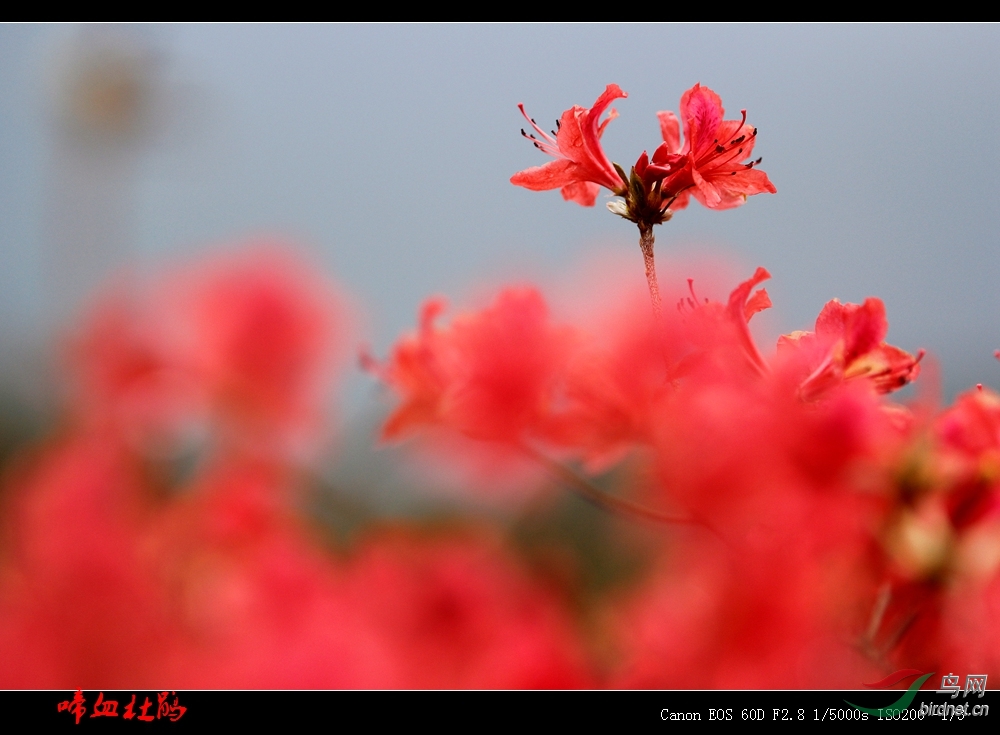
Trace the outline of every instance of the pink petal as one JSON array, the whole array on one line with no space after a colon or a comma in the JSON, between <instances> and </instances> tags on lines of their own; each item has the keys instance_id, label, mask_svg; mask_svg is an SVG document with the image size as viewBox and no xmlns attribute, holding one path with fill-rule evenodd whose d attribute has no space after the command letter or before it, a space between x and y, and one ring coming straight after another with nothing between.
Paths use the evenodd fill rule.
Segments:
<instances>
[{"instance_id":1,"label":"pink petal","mask_svg":"<svg viewBox=\"0 0 1000 735\"><path fill-rule=\"evenodd\" d=\"M620 89L617 84L609 84L590 110L586 114L586 121L582 128L586 143L592 151L600 151L599 138L599 132L603 132L603 124L599 129L600 117L615 99L626 98L627 94ZM616 116L614 112L609 120Z\"/></svg>"},{"instance_id":2,"label":"pink petal","mask_svg":"<svg viewBox=\"0 0 1000 735\"><path fill-rule=\"evenodd\" d=\"M696 169L692 169L691 172L695 187L692 193L696 199L708 208L715 209L723 209L733 205L726 205L723 201L722 194L713 182L705 178Z\"/></svg>"},{"instance_id":3,"label":"pink petal","mask_svg":"<svg viewBox=\"0 0 1000 735\"><path fill-rule=\"evenodd\" d=\"M815 325L815 334L825 337L840 338L843 334L849 311L849 305L844 305L837 299L832 299L826 303L817 318Z\"/></svg>"},{"instance_id":4,"label":"pink petal","mask_svg":"<svg viewBox=\"0 0 1000 735\"><path fill-rule=\"evenodd\" d=\"M744 308L744 314L747 321L749 322L753 315L763 310L770 308L773 305L766 290L762 288L754 292L752 296L748 299Z\"/></svg>"},{"instance_id":5,"label":"pink petal","mask_svg":"<svg viewBox=\"0 0 1000 735\"><path fill-rule=\"evenodd\" d=\"M617 118L619 114L615 108L611 108L608 112L608 116L599 124L598 131L598 136L602 137L607 126L612 120Z\"/></svg>"},{"instance_id":6,"label":"pink petal","mask_svg":"<svg viewBox=\"0 0 1000 735\"><path fill-rule=\"evenodd\" d=\"M686 189L678 193L668 208L673 212L679 211L687 207L690 201L691 189Z\"/></svg>"},{"instance_id":7,"label":"pink petal","mask_svg":"<svg viewBox=\"0 0 1000 735\"><path fill-rule=\"evenodd\" d=\"M883 342L888 330L888 326L884 303L878 298L867 298L864 303L854 311L847 323L848 329L844 336L846 344L846 357L848 361L877 348Z\"/></svg>"},{"instance_id":8,"label":"pink petal","mask_svg":"<svg viewBox=\"0 0 1000 735\"><path fill-rule=\"evenodd\" d=\"M679 120L672 111L661 111L656 113L659 120L662 137L670 153L680 153L681 148Z\"/></svg>"},{"instance_id":9,"label":"pink petal","mask_svg":"<svg viewBox=\"0 0 1000 735\"><path fill-rule=\"evenodd\" d=\"M634 165L636 176L643 177L649 164L649 158L647 152L645 150L639 157Z\"/></svg>"},{"instance_id":10,"label":"pink petal","mask_svg":"<svg viewBox=\"0 0 1000 735\"><path fill-rule=\"evenodd\" d=\"M510 180L512 184L536 191L544 191L567 186L580 180L580 166L573 161L565 159L557 159L540 166L528 168L513 175Z\"/></svg>"},{"instance_id":11,"label":"pink petal","mask_svg":"<svg viewBox=\"0 0 1000 735\"><path fill-rule=\"evenodd\" d=\"M681 96L680 111L684 126L685 149L697 155L714 148L718 130L723 120L724 110L719 96L712 90L696 84Z\"/></svg>"},{"instance_id":12,"label":"pink petal","mask_svg":"<svg viewBox=\"0 0 1000 735\"><path fill-rule=\"evenodd\" d=\"M557 143L561 154L572 161L580 162L587 158L586 149L586 144L582 127L588 110L578 105L573 107L565 111L560 118L557 135Z\"/></svg>"},{"instance_id":13,"label":"pink petal","mask_svg":"<svg viewBox=\"0 0 1000 735\"><path fill-rule=\"evenodd\" d=\"M750 195L767 192L775 193L776 189L762 170L742 168L735 172L702 173L698 176L703 182L694 193L695 197L707 207L718 210L733 208L742 205ZM713 205L707 202L713 200Z\"/></svg>"},{"instance_id":14,"label":"pink petal","mask_svg":"<svg viewBox=\"0 0 1000 735\"><path fill-rule=\"evenodd\" d=\"M573 201L583 206L591 207L594 206L601 187L599 185L585 181L577 181L562 187L561 193L565 201Z\"/></svg>"},{"instance_id":15,"label":"pink petal","mask_svg":"<svg viewBox=\"0 0 1000 735\"><path fill-rule=\"evenodd\" d=\"M766 370L766 363L760 354L753 340L748 327L748 309L756 307L756 311L767 307L760 304L765 300L771 305L765 291L761 289L751 298L750 293L753 288L763 281L771 277L770 273L762 267L758 267L752 277L739 285L731 293L727 305L727 309L733 322L737 327L740 338L749 359L759 370Z\"/></svg>"}]
</instances>

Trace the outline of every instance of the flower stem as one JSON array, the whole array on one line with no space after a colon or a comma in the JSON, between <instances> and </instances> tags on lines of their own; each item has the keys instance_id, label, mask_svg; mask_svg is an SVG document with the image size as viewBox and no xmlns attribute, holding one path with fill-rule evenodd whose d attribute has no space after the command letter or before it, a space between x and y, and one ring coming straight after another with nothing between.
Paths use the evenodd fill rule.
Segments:
<instances>
[{"instance_id":1,"label":"flower stem","mask_svg":"<svg viewBox=\"0 0 1000 735\"><path fill-rule=\"evenodd\" d=\"M680 516L669 515L652 510L634 502L613 496L599 489L564 465L529 447L523 446L524 451L541 464L554 476L584 499L601 508L626 517L637 518L661 524L690 524L703 525L697 520Z\"/></svg>"},{"instance_id":2,"label":"flower stem","mask_svg":"<svg viewBox=\"0 0 1000 735\"><path fill-rule=\"evenodd\" d=\"M658 317L661 315L661 302L657 278L655 270L654 251L654 238L652 225L639 224L640 236L639 244L643 254L645 267L645 272L654 314Z\"/></svg>"}]
</instances>

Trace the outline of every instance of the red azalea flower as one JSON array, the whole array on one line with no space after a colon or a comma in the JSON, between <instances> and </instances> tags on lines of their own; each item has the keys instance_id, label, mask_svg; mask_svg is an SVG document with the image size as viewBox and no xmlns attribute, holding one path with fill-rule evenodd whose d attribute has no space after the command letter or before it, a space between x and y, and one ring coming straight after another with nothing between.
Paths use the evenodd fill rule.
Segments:
<instances>
[{"instance_id":1,"label":"red azalea flower","mask_svg":"<svg viewBox=\"0 0 1000 735\"><path fill-rule=\"evenodd\" d=\"M76 423L92 428L109 428L143 454L157 451L178 438L204 414L205 393L203 387L192 375L191 349L185 333L186 322L175 314L161 286L155 283L126 284L122 281L105 290L82 322L66 350L71 381L70 407Z\"/></svg>"},{"instance_id":2,"label":"red azalea flower","mask_svg":"<svg viewBox=\"0 0 1000 735\"><path fill-rule=\"evenodd\" d=\"M505 288L488 308L454 317L448 325L438 326L435 321L445 307L441 299L430 299L422 309L420 330L399 340L384 364L363 356L363 363L397 393L401 402L384 424L382 438L395 440L415 433L423 445L420 454L438 486L456 485L506 497L536 486L545 469L524 450L527 445L552 443L554 416L559 407L565 372L577 345L574 329L552 322L545 300L536 288Z\"/></svg>"},{"instance_id":3,"label":"red azalea flower","mask_svg":"<svg viewBox=\"0 0 1000 735\"><path fill-rule=\"evenodd\" d=\"M724 304L696 296L692 279L688 279L690 296L680 299L677 310L667 310L660 318L655 317L644 303L631 301L626 290L617 288L601 299L612 307L598 310L594 317L576 322L579 344L570 361L565 377L565 387L549 436L553 443L578 453L590 471L608 467L637 446L654 444L665 403L672 401L683 382L730 381L743 384L770 371L753 340L747 324L754 314L772 305L765 289L753 289L771 275L762 267L733 290Z\"/></svg>"},{"instance_id":4,"label":"red azalea flower","mask_svg":"<svg viewBox=\"0 0 1000 735\"><path fill-rule=\"evenodd\" d=\"M553 131L554 138L543 130L525 113L523 104L519 104L522 113L540 137L521 131L525 136L532 139L536 147L557 159L546 164L516 173L510 180L512 184L537 191L559 188L565 200L574 201L583 206L594 206L601 185L616 193L624 192L624 183L600 147L600 138L606 126L617 114L614 109L610 110L609 117L600 123L601 116L613 100L628 96L616 84L610 84L589 110L577 105L564 112L557 124L559 131Z\"/></svg>"},{"instance_id":5,"label":"red azalea flower","mask_svg":"<svg viewBox=\"0 0 1000 735\"><path fill-rule=\"evenodd\" d=\"M351 606L364 619L394 666L395 676L383 680L378 686L417 688L573 688L592 685L593 678L578 634L557 590L530 575L495 537L476 528L469 532L422 536L402 528L373 535L361 543L348 565L346 585Z\"/></svg>"},{"instance_id":6,"label":"red azalea flower","mask_svg":"<svg viewBox=\"0 0 1000 735\"><path fill-rule=\"evenodd\" d=\"M38 449L33 458L24 457L19 470L5 479L3 490L4 553L0 566L0 688L45 688L154 686L160 663L176 643L177 628L171 622L168 602L155 576L156 567L143 548L143 534L149 518L149 507L142 497L142 480L133 462L105 432L91 432Z\"/></svg>"},{"instance_id":7,"label":"red azalea flower","mask_svg":"<svg viewBox=\"0 0 1000 735\"><path fill-rule=\"evenodd\" d=\"M211 422L230 439L297 453L313 449L324 433L322 407L347 325L340 298L331 285L278 243L251 243L242 251L183 267L170 276L138 285L118 285L101 299L81 327L69 350L74 386L74 412L86 425L109 425L143 453L158 452L204 423Z\"/></svg>"},{"instance_id":8,"label":"red azalea flower","mask_svg":"<svg viewBox=\"0 0 1000 735\"><path fill-rule=\"evenodd\" d=\"M614 688L760 688L851 687L879 670L850 645L850 628L842 621L857 596L857 581L849 577L850 564L837 557L841 549L822 550L784 547L730 550L710 539L690 540L658 562L643 585L615 603L606 619L620 657L608 683Z\"/></svg>"},{"instance_id":9,"label":"red azalea flower","mask_svg":"<svg viewBox=\"0 0 1000 735\"><path fill-rule=\"evenodd\" d=\"M723 120L724 110L719 95L697 83L682 95L680 106L685 141L682 148L678 118L670 111L658 112L664 142L653 154L650 164L669 164L670 174L663 180L662 191L676 197L669 208L675 210L686 207L691 195L709 209L724 209L740 206L749 195L767 192L776 194L776 189L765 173L754 168L759 160L746 162L752 153L758 129L746 124L746 111L742 110L742 120Z\"/></svg>"},{"instance_id":10,"label":"red azalea flower","mask_svg":"<svg viewBox=\"0 0 1000 735\"><path fill-rule=\"evenodd\" d=\"M923 351L914 356L884 341L888 328L884 304L879 298L867 298L863 305L841 303L836 298L826 304L817 319L814 333L797 331L779 338L778 350L790 356L796 353L805 357L811 373L802 382L800 390L802 397L808 400L815 398L845 380L856 378L867 378L879 393L889 393L906 385L919 375L919 365Z\"/></svg>"},{"instance_id":11,"label":"red azalea flower","mask_svg":"<svg viewBox=\"0 0 1000 735\"><path fill-rule=\"evenodd\" d=\"M539 291L529 287L504 289L492 305L476 313L461 315L445 328L435 327L434 320L445 309L442 300L432 299L423 306L420 331L399 341L386 365L373 367L402 397L403 403L388 419L383 430L383 438L397 438L416 426L446 426L472 438L516 444L528 435L537 434L547 422L556 387L569 360L574 341L572 330L551 323L547 304Z\"/></svg>"},{"instance_id":12,"label":"red azalea flower","mask_svg":"<svg viewBox=\"0 0 1000 735\"><path fill-rule=\"evenodd\" d=\"M321 409L332 377L340 340L347 329L339 297L332 286L278 243L251 243L244 252L222 256L178 274L175 288L183 300L191 326L194 369L211 402L213 412L232 437L258 445L297 451L310 448L322 434L323 418Z\"/></svg>"}]
</instances>

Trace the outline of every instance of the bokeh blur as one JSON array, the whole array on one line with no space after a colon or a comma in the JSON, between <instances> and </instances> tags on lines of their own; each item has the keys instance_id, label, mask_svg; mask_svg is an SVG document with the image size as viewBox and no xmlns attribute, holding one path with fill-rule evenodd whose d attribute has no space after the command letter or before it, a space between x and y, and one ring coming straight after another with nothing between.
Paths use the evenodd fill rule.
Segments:
<instances>
[{"instance_id":1,"label":"bokeh blur","mask_svg":"<svg viewBox=\"0 0 1000 735\"><path fill-rule=\"evenodd\" d=\"M1000 118L1000 27L969 25L614 25L0 25L0 635L0 686L397 687L673 686L666 664L707 668L692 681L699 686L853 686L898 668L966 661L972 644L940 634L928 649L897 648L909 626L964 604L973 621L989 620L1000 594L968 592L993 574L993 530L993 433L976 445L951 424L993 425L995 406L970 398L941 419L930 414L976 384L1000 388L999 251L992 121ZM848 388L816 415L775 407L755 392L711 404L736 416L757 415L759 438L786 421L829 450L741 448L720 468L730 486L757 492L794 527L735 573L717 559L711 535L758 538L741 500L721 512L704 501L723 480L700 476L706 446L734 442L698 401L745 379L715 375L665 411L706 443L603 410L583 418L572 401L606 390L579 382L576 329L630 335L629 327L594 327L601 306L626 306L642 275L635 228L610 213L510 185L511 174L548 160L519 135L521 101L544 128L574 103L588 107L609 82L629 92L601 143L624 168L661 141L655 112L672 108L696 81L719 92L732 119L744 108L759 131L755 151L778 191L723 213L692 205L656 231L664 291L679 298L689 272L715 302L763 265L772 308L754 318L754 334L769 356L779 334L811 329L830 298L885 309L891 329L835 363ZM888 360L922 351L925 390L907 419L889 420L852 381L862 359ZM449 393L454 371L428 376L426 353L467 377L504 369L514 353L535 357L499 394L463 409L472 389ZM634 496L683 519L669 530L587 495L606 491ZM504 425L512 401L566 379L556 426L530 400ZM750 622L725 618L730 606L768 624L773 662L746 647ZM789 548L804 549L781 594L764 571ZM851 486L850 501L826 497L803 510L790 496ZM422 423L459 427L461 436L403 436ZM758 578L772 608L723 577ZM858 609L812 604L842 585ZM866 631L847 655L830 642L851 627ZM148 656L108 651L125 637L142 643ZM454 327L431 339L437 308ZM848 513L871 513L873 529L853 526ZM526 435L550 454L518 453ZM606 430L600 437L578 433L580 422ZM735 339L721 326L717 342L729 349ZM649 491L668 477L676 493Z\"/></svg>"}]
</instances>

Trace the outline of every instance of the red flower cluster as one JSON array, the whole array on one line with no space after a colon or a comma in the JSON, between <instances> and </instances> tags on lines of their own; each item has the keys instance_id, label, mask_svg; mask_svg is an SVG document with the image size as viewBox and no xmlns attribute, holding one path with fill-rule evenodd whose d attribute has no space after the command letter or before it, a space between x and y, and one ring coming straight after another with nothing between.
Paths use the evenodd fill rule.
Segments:
<instances>
[{"instance_id":1,"label":"red flower cluster","mask_svg":"<svg viewBox=\"0 0 1000 735\"><path fill-rule=\"evenodd\" d=\"M634 221L655 224L669 217L665 211L685 208L692 195L705 206L712 209L725 209L741 205L749 195L777 191L766 174L755 167L760 161L750 161L758 130L747 124L745 109L740 120L725 120L721 98L711 90L696 84L682 95L679 108L685 137L682 145L678 118L669 111L658 112L663 141L650 157L645 151L638 157L630 176L609 161L599 142L607 123L618 114L612 109L609 117L600 123L600 118L613 100L628 96L616 85L610 84L589 111L577 105L564 112L551 136L543 130L519 107L535 132L531 134L521 131L541 150L557 159L542 166L530 168L515 174L510 180L512 184L537 191L560 188L564 199L574 201L584 206L593 206L601 186L626 199L612 210Z\"/></svg>"},{"instance_id":2,"label":"red flower cluster","mask_svg":"<svg viewBox=\"0 0 1000 735\"><path fill-rule=\"evenodd\" d=\"M223 441L257 451L292 453L306 451L322 432L322 403L340 347L329 335L345 333L344 311L335 291L285 252L286 245L261 243L251 245L251 257L225 256L168 274L141 290L120 285L101 300L69 351L75 380L74 408L79 420L115 429L149 452L166 451L168 445L211 430Z\"/></svg>"},{"instance_id":3,"label":"red flower cluster","mask_svg":"<svg viewBox=\"0 0 1000 735\"><path fill-rule=\"evenodd\" d=\"M330 554L298 515L304 462L325 439L321 408L347 328L339 295L305 265L272 245L185 268L137 292L115 289L98 305L69 351L75 384L63 433L24 457L4 481L0 559L0 686L10 688L155 688L166 682L181 688L576 687L594 682L585 648L557 589L530 574L497 533L473 527L431 531L404 525L392 532L370 529L340 555ZM523 325L534 321L530 296L520 304ZM490 384L489 367L482 364L478 378ZM487 424L481 430L502 435L503 426ZM511 326L500 322L493 330L501 335ZM488 404L467 413L471 422Z\"/></svg>"},{"instance_id":4,"label":"red flower cluster","mask_svg":"<svg viewBox=\"0 0 1000 735\"><path fill-rule=\"evenodd\" d=\"M782 336L774 352L758 350L747 323L771 302L759 285L769 274L760 268L721 303L697 297L692 283L675 310L658 319L641 303L592 322L562 323L551 318L538 291L504 290L488 308L402 340L379 372L403 401L386 426L391 438L431 428L519 446L525 456L576 459L587 469L606 468L625 456L649 463L645 486L629 488L630 497L606 497L608 507L681 521L644 586L608 605L605 619L621 647L612 682L617 686L716 687L854 687L900 668L1000 670L1000 645L980 645L1000 586L1000 453L1000 399L990 392L974 391L940 416L888 402L884 396L918 377L920 358L885 342L887 325L883 303L873 298L860 305L828 302L812 332ZM572 488L588 481L564 464L555 477ZM436 397L420 415L407 409L430 394ZM418 344L423 371L405 369ZM975 621L961 627L948 624L949 618Z\"/></svg>"},{"instance_id":5,"label":"red flower cluster","mask_svg":"<svg viewBox=\"0 0 1000 735\"><path fill-rule=\"evenodd\" d=\"M628 175L622 167L609 161L601 148L600 137L615 111L603 122L598 121L612 100L626 96L617 85L611 84L589 111L577 106L565 112L550 137L518 106L536 133L520 132L538 148L557 160L519 172L510 179L511 183L534 190L561 189L564 198L592 207L602 186L623 199L608 202L609 211L637 224L650 296L654 312L662 310L655 265L653 227L671 220L674 211L686 207L692 195L709 209L728 209L742 204L749 195L777 191L766 175L756 167L762 159L750 160L758 130L746 123L746 109L739 120L724 120L724 111L718 94L697 84L682 95L680 107L685 139L682 146L678 118L671 112L658 112L663 140L651 157L644 150Z\"/></svg>"}]
</instances>

